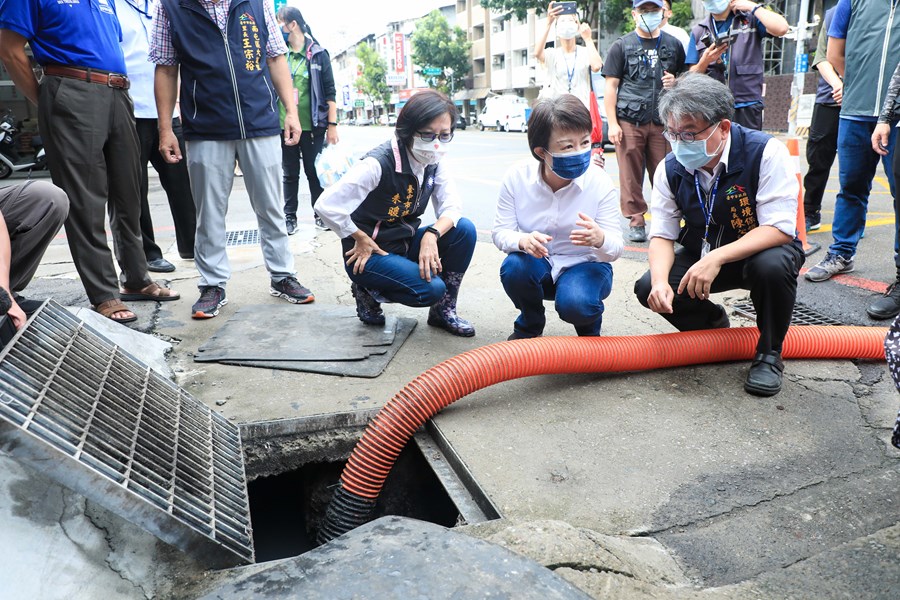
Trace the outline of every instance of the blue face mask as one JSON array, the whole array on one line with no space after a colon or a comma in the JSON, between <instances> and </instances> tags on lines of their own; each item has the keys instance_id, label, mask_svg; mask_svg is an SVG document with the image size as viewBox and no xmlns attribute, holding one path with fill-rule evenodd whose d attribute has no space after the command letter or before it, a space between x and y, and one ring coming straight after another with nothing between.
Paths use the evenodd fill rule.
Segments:
<instances>
[{"instance_id":1,"label":"blue face mask","mask_svg":"<svg viewBox=\"0 0 900 600\"><path fill-rule=\"evenodd\" d=\"M662 11L651 13L647 13L642 15L638 15L638 19L636 22L638 28L647 33L651 33L660 27L663 17Z\"/></svg>"},{"instance_id":2,"label":"blue face mask","mask_svg":"<svg viewBox=\"0 0 900 600\"><path fill-rule=\"evenodd\" d=\"M591 160L591 150L590 148L585 151L577 151L572 153L556 155L547 152L552 158L552 165L551 170L561 178L570 180L578 178L588 170Z\"/></svg>"},{"instance_id":3,"label":"blue face mask","mask_svg":"<svg viewBox=\"0 0 900 600\"><path fill-rule=\"evenodd\" d=\"M724 139L715 152L709 154L706 149L707 140L695 140L691 142L677 141L671 142L672 150L678 162L690 170L696 170L704 166L717 156Z\"/></svg>"},{"instance_id":4,"label":"blue face mask","mask_svg":"<svg viewBox=\"0 0 900 600\"><path fill-rule=\"evenodd\" d=\"M710 14L716 15L725 12L729 8L730 4L730 0L704 0L703 4Z\"/></svg>"}]
</instances>

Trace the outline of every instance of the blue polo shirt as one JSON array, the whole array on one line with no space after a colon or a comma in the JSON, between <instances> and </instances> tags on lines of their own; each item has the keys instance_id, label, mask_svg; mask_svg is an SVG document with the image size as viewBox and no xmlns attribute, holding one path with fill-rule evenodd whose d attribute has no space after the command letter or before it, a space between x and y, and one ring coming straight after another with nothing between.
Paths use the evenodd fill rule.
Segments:
<instances>
[{"instance_id":1,"label":"blue polo shirt","mask_svg":"<svg viewBox=\"0 0 900 600\"><path fill-rule=\"evenodd\" d=\"M54 64L92 68L121 73L126 71L123 52L120 46L121 32L113 0L0 0L0 29L7 29L15 32L27 39L36 60L41 65Z\"/></svg>"}]
</instances>

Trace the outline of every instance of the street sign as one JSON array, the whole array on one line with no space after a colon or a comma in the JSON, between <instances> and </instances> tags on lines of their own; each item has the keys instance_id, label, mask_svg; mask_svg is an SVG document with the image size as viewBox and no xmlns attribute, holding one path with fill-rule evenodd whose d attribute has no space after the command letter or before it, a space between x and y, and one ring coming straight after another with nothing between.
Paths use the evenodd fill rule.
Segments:
<instances>
[{"instance_id":1,"label":"street sign","mask_svg":"<svg viewBox=\"0 0 900 600\"><path fill-rule=\"evenodd\" d=\"M427 76L437 76L442 74L442 69L438 68L427 68L423 69L423 74Z\"/></svg>"},{"instance_id":2,"label":"street sign","mask_svg":"<svg viewBox=\"0 0 900 600\"><path fill-rule=\"evenodd\" d=\"M388 86L404 86L407 82L407 78L405 73L386 73L386 82Z\"/></svg>"},{"instance_id":3,"label":"street sign","mask_svg":"<svg viewBox=\"0 0 900 600\"><path fill-rule=\"evenodd\" d=\"M274 9L276 13L282 8L286 6L287 4L287 0L274 0Z\"/></svg>"},{"instance_id":4,"label":"street sign","mask_svg":"<svg viewBox=\"0 0 900 600\"><path fill-rule=\"evenodd\" d=\"M365 101L363 100L358 99L354 101L354 106L357 108L364 108L365 106Z\"/></svg>"}]
</instances>

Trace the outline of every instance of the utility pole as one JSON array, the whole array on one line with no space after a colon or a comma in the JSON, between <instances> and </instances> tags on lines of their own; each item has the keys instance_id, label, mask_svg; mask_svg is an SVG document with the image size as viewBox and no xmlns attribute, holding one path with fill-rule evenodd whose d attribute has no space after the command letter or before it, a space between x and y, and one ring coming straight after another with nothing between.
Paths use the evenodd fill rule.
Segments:
<instances>
[{"instance_id":1,"label":"utility pole","mask_svg":"<svg viewBox=\"0 0 900 600\"><path fill-rule=\"evenodd\" d=\"M796 30L795 47L794 74L791 89L791 104L789 114L789 136L796 136L797 120L800 97L803 93L806 73L800 69L803 55L806 54L806 41L809 37L809 29L817 24L806 21L809 10L809 0L801 0L798 23Z\"/></svg>"}]
</instances>

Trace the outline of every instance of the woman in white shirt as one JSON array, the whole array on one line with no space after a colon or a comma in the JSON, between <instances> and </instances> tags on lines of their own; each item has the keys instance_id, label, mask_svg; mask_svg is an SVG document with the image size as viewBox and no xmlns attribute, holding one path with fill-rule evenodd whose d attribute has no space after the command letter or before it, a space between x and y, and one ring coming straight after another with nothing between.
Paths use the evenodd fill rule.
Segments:
<instances>
[{"instance_id":1,"label":"woman in white shirt","mask_svg":"<svg viewBox=\"0 0 900 600\"><path fill-rule=\"evenodd\" d=\"M547 12L547 27L536 43L534 51L535 58L545 67L547 80L545 87L541 93L541 97L554 97L568 92L576 96L587 106L592 92L590 72L598 73L601 69L603 61L593 41L590 26L579 22L575 14L562 14L563 6L557 2L550 2ZM554 48L545 48L550 33L555 23L557 41ZM575 43L579 35L583 40L584 46L580 47Z\"/></svg>"},{"instance_id":2,"label":"woman in white shirt","mask_svg":"<svg viewBox=\"0 0 900 600\"><path fill-rule=\"evenodd\" d=\"M456 306L459 287L471 260L476 241L476 229L471 221L461 217L461 198L441 159L453 138L458 111L444 94L429 90L417 93L405 104L398 116L394 137L371 151L334 185L325 190L316 203L316 211L331 230L341 237L346 271L352 282L351 290L356 300L358 316L365 324L384 325L385 319L380 303L385 301L418 307L430 306L428 324L466 338L475 334L473 325L457 315ZM421 226L421 216L432 201L437 221L427 226Z\"/></svg>"},{"instance_id":3,"label":"woman in white shirt","mask_svg":"<svg viewBox=\"0 0 900 600\"><path fill-rule=\"evenodd\" d=\"M552 298L560 318L574 326L578 335L600 335L604 306L603 301L612 289L612 263L621 255L624 246L619 220L618 196L611 180L604 170L591 162L591 120L589 111L579 99L568 93L556 98L540 100L534 107L528 125L528 140L532 155L537 161L512 168L504 177L492 233L494 244L508 255L501 267L501 281L505 291L519 311L510 340L541 336L546 322L543 301Z\"/></svg>"}]
</instances>

